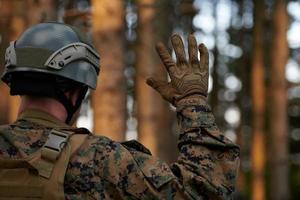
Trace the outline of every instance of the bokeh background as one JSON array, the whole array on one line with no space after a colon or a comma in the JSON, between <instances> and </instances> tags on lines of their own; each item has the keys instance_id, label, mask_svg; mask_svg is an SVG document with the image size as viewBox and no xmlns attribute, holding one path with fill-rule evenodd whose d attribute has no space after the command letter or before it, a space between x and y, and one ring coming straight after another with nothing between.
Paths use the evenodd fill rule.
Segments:
<instances>
[{"instance_id":1,"label":"bokeh background","mask_svg":"<svg viewBox=\"0 0 300 200\"><path fill-rule=\"evenodd\" d=\"M300 1L268 0L64 0L0 0L0 73L3 72L5 50L11 40L15 40L28 26L45 21L57 21L72 24L88 34L101 56L101 71L97 90L89 92L89 97L84 104L77 125L89 128L96 134L105 135L119 141L137 139L150 149L154 155L170 163L176 160L176 144L178 134L175 109L161 99L157 93L145 84L145 79L152 76L163 80L168 78L165 71L153 47L157 41L162 41L168 46L174 58L169 39L173 33L178 33L186 39L188 34L193 33L199 43L204 43L210 51L210 60L209 101L220 129L232 140L241 146L241 159L235 199L251 199L255 200L272 199L300 199L300 48ZM10 123L16 119L18 107L18 97L10 97L7 86L0 82L0 124Z\"/></svg>"}]
</instances>

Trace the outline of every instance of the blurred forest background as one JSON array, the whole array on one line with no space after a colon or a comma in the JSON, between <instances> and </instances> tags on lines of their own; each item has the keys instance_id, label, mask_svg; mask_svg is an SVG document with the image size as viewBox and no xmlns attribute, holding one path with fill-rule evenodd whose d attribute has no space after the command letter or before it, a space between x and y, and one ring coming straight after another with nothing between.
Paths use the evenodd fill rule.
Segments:
<instances>
[{"instance_id":1,"label":"blurred forest background","mask_svg":"<svg viewBox=\"0 0 300 200\"><path fill-rule=\"evenodd\" d=\"M101 57L101 71L97 91L89 93L89 98L84 104L78 125L87 127L96 133L106 135L118 141L132 139L137 139L150 149L155 155L169 162L176 160L176 143L178 135L175 110L169 105L152 89L145 84L145 78L152 76L167 80L166 74L154 49L156 41L162 41L170 47L169 37L175 32L185 37L192 32L199 43L204 42L210 51L210 71L209 102L213 109L217 123L224 134L241 146L241 162L237 184L236 199L251 199L255 200L272 199L300 199L300 1L268 0L0 0L0 73L3 72L5 50L11 40L15 40L22 31L33 24L46 21L60 21L77 26L91 37ZM18 106L18 97L10 97L6 85L0 83L0 125L15 120Z\"/></svg>"}]
</instances>

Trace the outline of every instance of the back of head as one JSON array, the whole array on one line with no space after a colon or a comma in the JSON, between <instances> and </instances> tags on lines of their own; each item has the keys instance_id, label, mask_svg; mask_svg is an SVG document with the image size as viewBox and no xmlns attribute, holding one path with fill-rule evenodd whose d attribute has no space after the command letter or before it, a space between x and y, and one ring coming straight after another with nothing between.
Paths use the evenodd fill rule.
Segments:
<instances>
[{"instance_id":1,"label":"back of head","mask_svg":"<svg viewBox=\"0 0 300 200\"><path fill-rule=\"evenodd\" d=\"M67 123L71 119L73 114L79 107L86 93L88 88L95 89L97 82L97 76L100 70L99 63L99 56L92 45L84 34L74 27L60 23L51 22L49 23L43 23L35 25L26 30L16 41L10 43L10 46L7 48L5 58L5 70L3 74L2 79L10 88L11 95L25 95L42 96L54 98L61 102L68 112ZM65 96L65 92L78 87L80 94L75 105Z\"/></svg>"}]
</instances>

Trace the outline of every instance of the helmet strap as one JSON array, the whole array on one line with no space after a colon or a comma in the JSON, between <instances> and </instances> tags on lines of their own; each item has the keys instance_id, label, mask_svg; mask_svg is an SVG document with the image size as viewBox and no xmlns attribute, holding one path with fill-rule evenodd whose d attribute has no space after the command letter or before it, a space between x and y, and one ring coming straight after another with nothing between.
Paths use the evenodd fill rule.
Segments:
<instances>
[{"instance_id":1,"label":"helmet strap","mask_svg":"<svg viewBox=\"0 0 300 200\"><path fill-rule=\"evenodd\" d=\"M72 100L65 95L65 92L64 92L60 89L57 88L56 93L57 100L58 100L62 103L65 108L67 112L67 117L65 123L69 124L74 114L78 109L81 105L84 98L87 92L88 88L85 86L80 88L79 93L77 99L74 106Z\"/></svg>"}]
</instances>

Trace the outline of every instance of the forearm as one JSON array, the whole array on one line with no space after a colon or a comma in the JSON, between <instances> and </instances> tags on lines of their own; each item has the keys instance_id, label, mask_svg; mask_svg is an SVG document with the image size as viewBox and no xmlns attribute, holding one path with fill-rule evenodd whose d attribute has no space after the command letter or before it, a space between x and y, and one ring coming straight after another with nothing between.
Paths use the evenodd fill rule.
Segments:
<instances>
[{"instance_id":1,"label":"forearm","mask_svg":"<svg viewBox=\"0 0 300 200\"><path fill-rule=\"evenodd\" d=\"M180 130L179 143L178 145L180 154L177 162L171 167L175 171L180 171L180 179L185 189L191 196L196 197L200 195L212 198L227 199L233 194L236 175L239 163L239 148L229 140L219 131L209 107L204 101L199 100L197 101L179 106L177 114Z\"/></svg>"},{"instance_id":2,"label":"forearm","mask_svg":"<svg viewBox=\"0 0 300 200\"><path fill-rule=\"evenodd\" d=\"M180 154L177 162L171 166L173 174L177 177L178 187L189 199L220 199L229 199L233 192L236 175L239 162L239 148L225 137L218 129L214 121L214 118L206 102L206 98L208 89L209 65L209 54L207 49L204 44L197 45L196 38L192 35L188 35L188 60L186 56L184 44L180 36L175 34L170 38L176 55L176 61L175 63L164 45L160 43L156 45L157 51L170 77L170 82L161 81L151 78L147 80L147 83L161 94L163 98L176 106L180 130L179 147ZM200 61L198 58L198 49L200 53Z\"/></svg>"},{"instance_id":3,"label":"forearm","mask_svg":"<svg viewBox=\"0 0 300 200\"><path fill-rule=\"evenodd\" d=\"M133 141L122 143L122 147L118 150L118 154L112 153L113 158L109 159L115 162L120 162L119 167L112 170L111 165L107 165L107 171L111 171L114 173L105 176L110 177L120 177L114 184L121 186L126 194L130 194L138 199L230 199L232 197L238 164L239 150L237 146L223 136L215 124L213 116L208 108L205 104L201 105L183 105L183 107L178 106L178 119L181 132L178 145L180 153L177 161L170 166L166 163L150 155L148 150L138 143ZM115 160L116 156L123 159ZM111 183L116 179L110 179Z\"/></svg>"}]
</instances>

